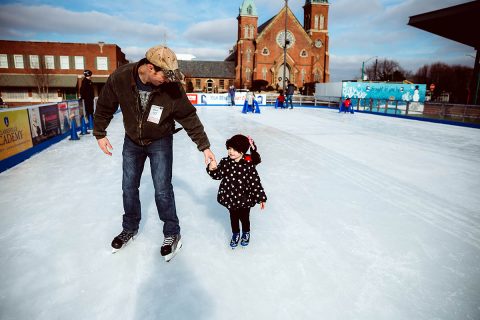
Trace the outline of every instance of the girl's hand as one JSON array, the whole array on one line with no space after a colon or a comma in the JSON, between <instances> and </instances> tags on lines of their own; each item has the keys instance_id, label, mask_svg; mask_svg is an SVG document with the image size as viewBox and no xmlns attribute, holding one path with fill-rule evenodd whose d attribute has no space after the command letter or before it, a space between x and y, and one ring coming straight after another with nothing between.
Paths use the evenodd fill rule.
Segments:
<instances>
[{"instance_id":1,"label":"girl's hand","mask_svg":"<svg viewBox=\"0 0 480 320\"><path fill-rule=\"evenodd\" d=\"M215 160L213 160L211 161L210 162L208 166L209 168L209 171L212 171L217 169L217 164Z\"/></svg>"},{"instance_id":2,"label":"girl's hand","mask_svg":"<svg viewBox=\"0 0 480 320\"><path fill-rule=\"evenodd\" d=\"M262 211L265 207L265 202L261 202L260 204L260 208Z\"/></svg>"}]
</instances>

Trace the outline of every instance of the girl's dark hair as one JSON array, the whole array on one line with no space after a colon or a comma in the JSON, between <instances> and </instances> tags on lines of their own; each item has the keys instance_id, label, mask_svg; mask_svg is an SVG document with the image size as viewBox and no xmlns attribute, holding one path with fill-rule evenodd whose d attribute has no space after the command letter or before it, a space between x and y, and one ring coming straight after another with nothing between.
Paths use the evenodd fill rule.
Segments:
<instances>
[{"instance_id":1,"label":"girl's dark hair","mask_svg":"<svg viewBox=\"0 0 480 320\"><path fill-rule=\"evenodd\" d=\"M226 148L229 149L230 147L237 151L242 153L245 155L248 151L250 148L251 152L251 156L252 164L257 166L260 162L261 164L261 159L260 155L257 151L257 148L252 139L252 142L253 146L251 145L248 137L240 134L237 134L231 138L226 141Z\"/></svg>"}]
</instances>

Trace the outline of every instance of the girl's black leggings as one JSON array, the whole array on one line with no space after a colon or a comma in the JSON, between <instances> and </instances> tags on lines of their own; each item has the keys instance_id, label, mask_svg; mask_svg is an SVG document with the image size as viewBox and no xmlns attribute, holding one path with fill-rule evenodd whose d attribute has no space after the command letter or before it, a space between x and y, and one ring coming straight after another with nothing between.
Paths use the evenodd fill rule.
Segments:
<instances>
[{"instance_id":1,"label":"girl's black leggings","mask_svg":"<svg viewBox=\"0 0 480 320\"><path fill-rule=\"evenodd\" d=\"M249 218L250 208L240 208L236 209L229 209L231 223L232 233L240 233L240 227L239 223L241 222L242 226L242 231L245 232L249 232L250 230L250 220Z\"/></svg>"}]
</instances>

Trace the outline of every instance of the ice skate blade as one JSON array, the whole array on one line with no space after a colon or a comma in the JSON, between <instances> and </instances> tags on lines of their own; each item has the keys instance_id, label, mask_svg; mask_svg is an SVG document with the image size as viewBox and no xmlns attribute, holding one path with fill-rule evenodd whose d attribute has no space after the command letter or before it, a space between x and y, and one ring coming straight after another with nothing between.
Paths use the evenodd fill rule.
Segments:
<instances>
[{"instance_id":1,"label":"ice skate blade","mask_svg":"<svg viewBox=\"0 0 480 320\"><path fill-rule=\"evenodd\" d=\"M112 254L114 254L124 248L131 242L135 240L136 236L136 235L134 236L126 243L120 248L119 249L113 248L112 249Z\"/></svg>"},{"instance_id":2,"label":"ice skate blade","mask_svg":"<svg viewBox=\"0 0 480 320\"><path fill-rule=\"evenodd\" d=\"M164 257L165 261L168 262L172 259L173 259L173 258L181 248L182 246L182 242L180 239L178 243L175 251L165 256Z\"/></svg>"}]
</instances>

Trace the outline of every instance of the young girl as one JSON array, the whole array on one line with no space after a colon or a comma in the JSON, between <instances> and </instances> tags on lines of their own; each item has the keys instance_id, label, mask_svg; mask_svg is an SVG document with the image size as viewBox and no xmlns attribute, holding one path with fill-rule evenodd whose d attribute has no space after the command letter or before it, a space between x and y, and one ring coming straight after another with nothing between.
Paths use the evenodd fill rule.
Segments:
<instances>
[{"instance_id":1,"label":"young girl","mask_svg":"<svg viewBox=\"0 0 480 320\"><path fill-rule=\"evenodd\" d=\"M228 157L223 158L218 164L213 160L207 167L207 171L213 179L221 181L217 197L217 201L229 210L232 232L233 233L230 244L232 249L237 247L241 239L241 246L248 246L250 238L250 208L259 203L261 209L264 209L267 198L261 183L260 178L255 168L261 161L260 155L258 154L256 146L251 138L239 134L234 136L226 141L226 147L228 151ZM242 235L240 239L240 221L242 225ZM246 154L249 148L251 151L251 155Z\"/></svg>"}]
</instances>

